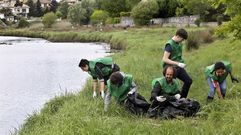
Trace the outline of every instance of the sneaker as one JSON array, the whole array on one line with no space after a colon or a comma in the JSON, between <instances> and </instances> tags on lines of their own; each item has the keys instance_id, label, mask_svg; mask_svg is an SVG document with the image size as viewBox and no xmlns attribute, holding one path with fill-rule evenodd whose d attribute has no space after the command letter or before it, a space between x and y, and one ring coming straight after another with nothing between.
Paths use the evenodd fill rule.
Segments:
<instances>
[{"instance_id":1,"label":"sneaker","mask_svg":"<svg viewBox=\"0 0 241 135\"><path fill-rule=\"evenodd\" d=\"M94 90L93 94L93 98L94 98L98 95L97 94Z\"/></svg>"}]
</instances>

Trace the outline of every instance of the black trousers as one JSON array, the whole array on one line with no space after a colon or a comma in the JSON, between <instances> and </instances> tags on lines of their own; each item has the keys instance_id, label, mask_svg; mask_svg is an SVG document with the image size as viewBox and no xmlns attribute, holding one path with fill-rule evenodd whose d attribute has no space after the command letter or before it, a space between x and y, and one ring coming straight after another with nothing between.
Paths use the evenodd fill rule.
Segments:
<instances>
[{"instance_id":1,"label":"black trousers","mask_svg":"<svg viewBox=\"0 0 241 135\"><path fill-rule=\"evenodd\" d=\"M174 78L177 78L183 81L184 82L183 86L181 90L181 98L186 98L187 96L192 83L192 79L190 77L187 73L185 69L184 68L176 67L176 73Z\"/></svg>"}]
</instances>

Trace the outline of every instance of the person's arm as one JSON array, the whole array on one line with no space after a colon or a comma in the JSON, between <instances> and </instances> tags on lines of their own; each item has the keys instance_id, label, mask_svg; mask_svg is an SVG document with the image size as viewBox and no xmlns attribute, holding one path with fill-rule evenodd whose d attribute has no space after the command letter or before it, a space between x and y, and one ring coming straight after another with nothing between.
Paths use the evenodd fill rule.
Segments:
<instances>
[{"instance_id":1,"label":"person's arm","mask_svg":"<svg viewBox=\"0 0 241 135\"><path fill-rule=\"evenodd\" d=\"M92 88L93 92L96 91L97 85L97 79L93 79L93 83Z\"/></svg>"},{"instance_id":2,"label":"person's arm","mask_svg":"<svg viewBox=\"0 0 241 135\"><path fill-rule=\"evenodd\" d=\"M159 83L157 82L156 82L151 93L151 100L150 98L151 101L156 100L156 98L161 91L161 87Z\"/></svg>"},{"instance_id":3,"label":"person's arm","mask_svg":"<svg viewBox=\"0 0 241 135\"><path fill-rule=\"evenodd\" d=\"M131 87L130 88L130 92L129 90L128 94L132 94L136 92L137 92L137 88L136 84L132 81Z\"/></svg>"},{"instance_id":4,"label":"person's arm","mask_svg":"<svg viewBox=\"0 0 241 135\"><path fill-rule=\"evenodd\" d=\"M215 80L211 79L212 83L214 87L217 92L220 99L223 99L223 95L222 95L219 83Z\"/></svg>"},{"instance_id":5,"label":"person's arm","mask_svg":"<svg viewBox=\"0 0 241 135\"><path fill-rule=\"evenodd\" d=\"M169 58L171 54L170 52L164 51L164 54L162 59L164 63L172 65L177 65L177 67L179 62L173 61L170 59Z\"/></svg>"},{"instance_id":6,"label":"person's arm","mask_svg":"<svg viewBox=\"0 0 241 135\"><path fill-rule=\"evenodd\" d=\"M104 101L104 110L105 112L108 111L108 107L111 102L111 95L109 91L110 90L107 90L106 95Z\"/></svg>"}]
</instances>

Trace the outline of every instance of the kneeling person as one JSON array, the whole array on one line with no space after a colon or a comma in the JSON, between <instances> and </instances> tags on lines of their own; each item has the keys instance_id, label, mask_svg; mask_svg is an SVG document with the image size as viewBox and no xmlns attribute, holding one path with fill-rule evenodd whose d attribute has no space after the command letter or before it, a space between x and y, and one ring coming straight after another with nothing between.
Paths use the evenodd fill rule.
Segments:
<instances>
[{"instance_id":1,"label":"kneeling person","mask_svg":"<svg viewBox=\"0 0 241 135\"><path fill-rule=\"evenodd\" d=\"M157 107L158 106L162 103L168 99L169 100L176 99L180 99L181 95L180 94L179 88L179 84L177 80L173 78L174 74L175 74L175 70L173 66L166 66L163 71L163 73L164 77L154 79L152 82L152 89L153 87L151 94L151 99L150 99L152 103L151 108Z\"/></svg>"},{"instance_id":2,"label":"kneeling person","mask_svg":"<svg viewBox=\"0 0 241 135\"><path fill-rule=\"evenodd\" d=\"M149 108L149 104L142 96L137 93L137 88L135 83L134 83L132 75L121 73L123 72L114 72L110 77L110 78L107 83L108 88L107 91L104 104L104 110L107 111L108 109L108 107L111 101L111 96L112 96L116 99L118 103L122 104L129 110L133 113L136 114L141 114L145 113L148 109Z\"/></svg>"},{"instance_id":3,"label":"kneeling person","mask_svg":"<svg viewBox=\"0 0 241 135\"><path fill-rule=\"evenodd\" d=\"M105 85L107 85L107 81L112 73L120 70L119 66L113 62L111 57L103 57L105 58L100 58L93 60L87 61L89 60L83 59L80 60L79 66L83 71L87 72L92 76L93 80L93 97L96 97L97 95L96 91L97 83L97 79L99 80L100 84L99 89L101 93L101 97L104 98L105 94L104 93Z\"/></svg>"}]
</instances>

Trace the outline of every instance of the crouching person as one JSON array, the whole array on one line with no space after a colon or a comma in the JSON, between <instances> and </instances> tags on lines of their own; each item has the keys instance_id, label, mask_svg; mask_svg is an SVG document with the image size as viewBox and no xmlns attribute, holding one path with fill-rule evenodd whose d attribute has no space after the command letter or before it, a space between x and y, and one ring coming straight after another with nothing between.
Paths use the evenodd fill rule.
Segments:
<instances>
[{"instance_id":1,"label":"crouching person","mask_svg":"<svg viewBox=\"0 0 241 135\"><path fill-rule=\"evenodd\" d=\"M107 111L108 109L108 107L111 101L111 97L113 96L117 101L119 104L124 105L125 108L135 114L140 115L141 115L147 112L148 109L150 104L145 100L146 99L139 94L138 95L136 84L134 83L132 75L121 73L123 72L116 72L111 75L109 80L107 82L107 90L105 99L104 104L104 110Z\"/></svg>"},{"instance_id":2,"label":"crouching person","mask_svg":"<svg viewBox=\"0 0 241 135\"><path fill-rule=\"evenodd\" d=\"M96 97L97 95L96 91L97 85L97 79L98 79L100 83L99 88L100 94L101 92L101 97L104 98L105 96L104 89L105 91L105 85L107 85L107 81L112 73L120 70L119 66L117 64L113 63L113 61L111 57L105 57L103 58L99 58L94 60L90 60L90 61L85 59L81 59L79 66L83 71L87 72L92 76L93 80L93 86L92 84L93 92L93 97Z\"/></svg>"},{"instance_id":3,"label":"crouching person","mask_svg":"<svg viewBox=\"0 0 241 135\"><path fill-rule=\"evenodd\" d=\"M217 92L219 98L222 99L225 97L227 87L226 86L226 77L227 77L229 73L232 81L233 82L240 82L231 74L232 68L231 63L226 61L220 61L222 62L217 62L214 64L206 67L205 70L205 74L210 90L209 90L207 98L207 102L211 102L212 101L214 97L215 91Z\"/></svg>"},{"instance_id":4,"label":"crouching person","mask_svg":"<svg viewBox=\"0 0 241 135\"><path fill-rule=\"evenodd\" d=\"M177 114L178 115L187 116L192 116L199 110L200 106L198 102L197 101L193 101L184 98L180 99L181 95L180 96L179 84L177 80L173 78L173 77L175 73L175 68L172 66L165 66L163 73L164 77L154 79L152 82L152 86L151 99L150 99L152 103L148 111L149 118L150 117L158 117L166 119L171 118L175 118Z\"/></svg>"}]
</instances>

